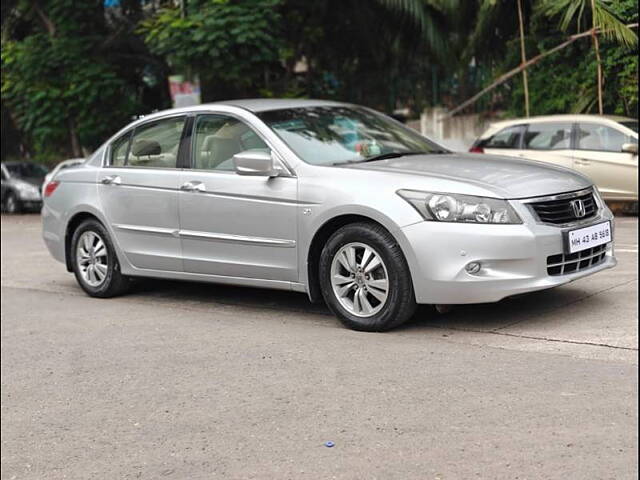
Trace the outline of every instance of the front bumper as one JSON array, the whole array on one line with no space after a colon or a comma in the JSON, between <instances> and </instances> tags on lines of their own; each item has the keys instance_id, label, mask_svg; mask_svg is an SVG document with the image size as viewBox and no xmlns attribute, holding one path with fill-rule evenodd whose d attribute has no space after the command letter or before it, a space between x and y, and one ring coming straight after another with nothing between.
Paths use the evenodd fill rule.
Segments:
<instances>
[{"instance_id":1,"label":"front bumper","mask_svg":"<svg viewBox=\"0 0 640 480\"><path fill-rule=\"evenodd\" d=\"M563 232L570 229L537 223L526 207L515 202L514 206L525 223L518 225L494 225L421 222L401 228L403 248L410 267L417 302L432 304L463 304L496 302L504 298L518 294L555 287L617 265L611 244L607 246L605 258L601 263L577 272L550 277L547 272L547 257L563 253ZM611 220L613 226L613 214L604 206L597 216L576 228ZM474 275L467 273L465 266L470 262L481 262L482 270Z\"/></svg>"},{"instance_id":2,"label":"front bumper","mask_svg":"<svg viewBox=\"0 0 640 480\"><path fill-rule=\"evenodd\" d=\"M43 204L42 200L21 200L21 206L23 210L28 211L39 211L42 207Z\"/></svg>"}]
</instances>

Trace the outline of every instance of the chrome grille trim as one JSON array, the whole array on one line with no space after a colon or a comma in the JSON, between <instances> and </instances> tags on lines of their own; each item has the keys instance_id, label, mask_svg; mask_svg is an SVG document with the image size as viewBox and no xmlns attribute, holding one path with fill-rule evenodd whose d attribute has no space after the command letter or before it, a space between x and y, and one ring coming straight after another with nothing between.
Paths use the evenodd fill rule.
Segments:
<instances>
[{"instance_id":1,"label":"chrome grille trim","mask_svg":"<svg viewBox=\"0 0 640 480\"><path fill-rule=\"evenodd\" d=\"M551 225L560 226L572 225L594 218L599 212L601 207L595 194L593 188L583 189L583 190L550 196L532 198L521 201L527 205L538 222ZM571 205L572 201L578 199L583 200L585 209L585 215L581 217L576 216Z\"/></svg>"},{"instance_id":2,"label":"chrome grille trim","mask_svg":"<svg viewBox=\"0 0 640 480\"><path fill-rule=\"evenodd\" d=\"M607 250L609 244L605 244L571 254L556 254L547 257L547 273L551 276L556 276L580 272L603 263L605 259Z\"/></svg>"}]
</instances>

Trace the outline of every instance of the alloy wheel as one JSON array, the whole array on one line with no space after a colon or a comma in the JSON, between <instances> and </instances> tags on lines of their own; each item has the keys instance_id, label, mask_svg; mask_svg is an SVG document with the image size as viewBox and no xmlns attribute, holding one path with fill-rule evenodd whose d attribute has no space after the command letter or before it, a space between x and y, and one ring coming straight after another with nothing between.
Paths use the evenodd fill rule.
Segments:
<instances>
[{"instance_id":1,"label":"alloy wheel","mask_svg":"<svg viewBox=\"0 0 640 480\"><path fill-rule=\"evenodd\" d=\"M100 235L93 231L85 231L78 240L77 245L76 256L79 272L84 282L93 287L98 287L105 281L108 271L108 253L106 245Z\"/></svg>"},{"instance_id":2,"label":"alloy wheel","mask_svg":"<svg viewBox=\"0 0 640 480\"><path fill-rule=\"evenodd\" d=\"M386 267L380 255L371 247L363 243L353 242L341 247L333 258L331 266L331 283L333 291L341 306L354 315L360 317L371 317L380 311L386 303L389 293L389 279Z\"/></svg>"}]
</instances>

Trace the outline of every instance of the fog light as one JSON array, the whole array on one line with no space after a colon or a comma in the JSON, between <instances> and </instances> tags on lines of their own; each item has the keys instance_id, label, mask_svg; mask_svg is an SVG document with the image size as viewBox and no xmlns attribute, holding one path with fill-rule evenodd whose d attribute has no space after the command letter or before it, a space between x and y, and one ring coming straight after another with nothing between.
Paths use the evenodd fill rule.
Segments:
<instances>
[{"instance_id":1,"label":"fog light","mask_svg":"<svg viewBox=\"0 0 640 480\"><path fill-rule=\"evenodd\" d=\"M470 262L465 266L465 270L470 274L476 274L480 271L482 267L481 263L477 262Z\"/></svg>"}]
</instances>

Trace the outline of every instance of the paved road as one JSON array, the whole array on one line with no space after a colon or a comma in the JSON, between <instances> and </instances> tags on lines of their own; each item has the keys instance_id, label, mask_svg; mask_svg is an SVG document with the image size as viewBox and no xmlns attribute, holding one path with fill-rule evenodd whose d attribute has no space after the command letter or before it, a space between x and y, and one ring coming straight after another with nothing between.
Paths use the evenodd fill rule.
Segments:
<instances>
[{"instance_id":1,"label":"paved road","mask_svg":"<svg viewBox=\"0 0 640 480\"><path fill-rule=\"evenodd\" d=\"M302 294L162 281L140 281L129 296L107 300L86 298L62 265L50 259L40 239L39 216L2 217L1 289L2 479L122 478L409 479L505 478L620 479L637 477L638 406L637 218L617 220L618 268L558 289L507 300L495 305L463 307L441 317L423 308L406 327L382 335L345 331L323 307L311 306Z\"/></svg>"}]
</instances>

